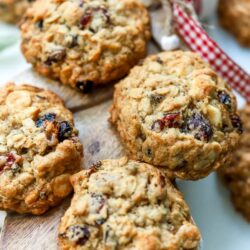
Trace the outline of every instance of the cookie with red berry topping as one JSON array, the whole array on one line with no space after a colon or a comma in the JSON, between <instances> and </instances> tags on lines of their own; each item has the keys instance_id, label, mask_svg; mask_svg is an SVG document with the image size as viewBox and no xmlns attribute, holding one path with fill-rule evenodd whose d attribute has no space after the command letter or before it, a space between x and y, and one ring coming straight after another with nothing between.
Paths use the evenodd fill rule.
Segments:
<instances>
[{"instance_id":1,"label":"cookie with red berry topping","mask_svg":"<svg viewBox=\"0 0 250 250\"><path fill-rule=\"evenodd\" d=\"M244 132L242 138L241 136L240 144L233 156L233 162L228 166L220 170L219 173L229 190L231 194L232 201L236 209L243 214L246 219L250 222L250 106L246 105L243 110L240 111L240 116L242 120L244 127Z\"/></svg>"},{"instance_id":2,"label":"cookie with red berry topping","mask_svg":"<svg viewBox=\"0 0 250 250\"><path fill-rule=\"evenodd\" d=\"M146 9L142 3L138 0L64 0L60 1L52 0L37 0L27 12L21 25L22 39L22 51L28 62L30 62L39 73L48 77L58 79L64 84L68 84L76 88L84 93L89 93L94 85L105 84L117 79L121 78L128 73L129 69L145 56L148 41L150 36L149 25L149 17Z\"/></svg>"},{"instance_id":3,"label":"cookie with red berry topping","mask_svg":"<svg viewBox=\"0 0 250 250\"><path fill-rule=\"evenodd\" d=\"M198 249L200 234L198 229L193 222L188 207L179 191L174 187L165 175L164 171L147 164L127 159L127 157L115 160L106 160L96 163L89 169L81 172L71 177L71 181L74 187L75 193L70 206L61 220L59 231L59 241L61 249L68 250L90 250L94 249L98 250L109 249L123 250L128 249L144 250L169 249Z\"/></svg>"},{"instance_id":4,"label":"cookie with red berry topping","mask_svg":"<svg viewBox=\"0 0 250 250\"><path fill-rule=\"evenodd\" d=\"M78 132L74 126L73 117L72 113L65 107L61 99L56 95L50 91L41 89L28 85L17 86L13 84L10 84L0 90L0 209L10 211L21 213L42 214L52 207L58 204L67 196L71 193L72 189L69 179L71 175L81 170L81 162L83 154L83 148L77 136Z\"/></svg>"},{"instance_id":5,"label":"cookie with red berry topping","mask_svg":"<svg viewBox=\"0 0 250 250\"><path fill-rule=\"evenodd\" d=\"M242 128L241 122L236 111L236 100L227 84L196 54L191 52L178 51L174 52L165 52L148 57L142 64L133 68L128 76L116 85L113 104L111 111L111 121L116 127L131 158L164 167L173 172L175 176L184 179L198 179L206 176L212 171L229 162L231 153L237 147Z\"/></svg>"},{"instance_id":6,"label":"cookie with red berry topping","mask_svg":"<svg viewBox=\"0 0 250 250\"><path fill-rule=\"evenodd\" d=\"M21 18L24 14L30 5L34 0L0 0L0 20L3 21L10 23L17 23Z\"/></svg>"}]
</instances>

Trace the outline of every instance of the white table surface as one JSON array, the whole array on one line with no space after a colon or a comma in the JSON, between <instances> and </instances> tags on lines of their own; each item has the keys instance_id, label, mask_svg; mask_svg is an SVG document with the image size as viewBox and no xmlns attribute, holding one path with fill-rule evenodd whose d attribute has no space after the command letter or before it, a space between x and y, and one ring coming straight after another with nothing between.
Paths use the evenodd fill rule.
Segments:
<instances>
[{"instance_id":1,"label":"white table surface","mask_svg":"<svg viewBox=\"0 0 250 250\"><path fill-rule=\"evenodd\" d=\"M183 193L190 208L194 219L201 231L203 240L202 243L202 250L250 250L250 225L242 218L240 214L236 213L230 201L228 192L218 179L215 173L210 175L210 176L202 180L194 182L188 181L178 181L178 186ZM232 37L217 26L215 18L210 23L214 25L209 31L210 35L214 38L229 55L244 68L250 73L250 49L244 49L240 47ZM25 69L29 67L25 62L19 50L19 44L15 44L0 53L0 82L5 82ZM11 28L12 35L9 40L11 44L18 35L15 29ZM0 225L4 216L4 212L0 212ZM0 23L0 40L3 34ZM242 101L239 97L240 106L242 106Z\"/></svg>"}]
</instances>

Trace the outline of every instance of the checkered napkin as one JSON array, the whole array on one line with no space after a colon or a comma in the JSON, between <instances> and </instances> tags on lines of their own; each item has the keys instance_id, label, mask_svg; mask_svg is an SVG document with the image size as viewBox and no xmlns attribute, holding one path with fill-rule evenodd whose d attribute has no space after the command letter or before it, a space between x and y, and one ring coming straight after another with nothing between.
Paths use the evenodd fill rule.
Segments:
<instances>
[{"instance_id":1,"label":"checkered napkin","mask_svg":"<svg viewBox=\"0 0 250 250\"><path fill-rule=\"evenodd\" d=\"M172 1L173 15L174 19L175 27L179 35L192 51L196 52L213 67L213 69L227 81L231 86L234 89L245 98L247 102L250 102L250 75L245 71L230 58L219 46L216 42L212 40L196 19L180 4L178 2L180 1ZM193 4L193 0L185 0L186 4Z\"/></svg>"}]
</instances>

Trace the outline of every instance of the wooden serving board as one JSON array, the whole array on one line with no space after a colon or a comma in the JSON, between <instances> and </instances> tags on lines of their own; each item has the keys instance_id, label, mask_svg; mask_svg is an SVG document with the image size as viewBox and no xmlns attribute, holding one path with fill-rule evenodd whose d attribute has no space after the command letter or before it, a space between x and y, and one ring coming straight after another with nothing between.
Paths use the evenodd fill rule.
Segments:
<instances>
[{"instance_id":1,"label":"wooden serving board","mask_svg":"<svg viewBox=\"0 0 250 250\"><path fill-rule=\"evenodd\" d=\"M113 85L105 86L94 90L93 94L84 95L69 87L61 85L58 82L49 80L38 75L31 68L13 79L16 84L25 83L40 87L47 88L55 92L64 100L67 107L74 113L75 123L79 131L79 135L84 147L84 166L88 166L93 162L104 159L116 158L125 154L123 147L115 131L110 125L108 121L109 115L109 109L112 103ZM64 202L64 203L41 216L22 215L12 214L7 214L1 236L0 241L0 250L55 250L58 248L57 243L57 234L58 224L60 219L69 205L70 198ZM149 53L154 53L159 50L152 44L149 45Z\"/></svg>"}]
</instances>

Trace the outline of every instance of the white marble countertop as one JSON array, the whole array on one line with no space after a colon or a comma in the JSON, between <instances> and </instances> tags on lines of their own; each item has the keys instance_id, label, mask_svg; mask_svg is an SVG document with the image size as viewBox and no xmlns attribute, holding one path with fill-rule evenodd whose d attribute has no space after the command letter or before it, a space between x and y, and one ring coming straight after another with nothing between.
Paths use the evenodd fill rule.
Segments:
<instances>
[{"instance_id":1,"label":"white marble countertop","mask_svg":"<svg viewBox=\"0 0 250 250\"><path fill-rule=\"evenodd\" d=\"M215 174L211 174L208 178L196 182L180 181L179 180L178 185L183 193L191 209L195 221L201 231L203 240L202 245L202 250L250 250L250 225L242 218L240 214L236 213L230 201L228 192L227 191L220 182ZM5 82L9 79L11 79L20 72L29 67L25 62L20 52L18 43L13 43L14 39L18 39L18 34L15 29L11 29L12 35L6 40L13 45L4 50L0 51L0 82ZM242 49L231 36L217 27L216 19L212 19L213 28L210 28L209 33L224 49L229 54L243 67L250 73L250 49ZM4 213L1 211L0 220L0 226L3 219ZM1 41L1 34L3 36L1 23L0 25L0 39ZM0 50L4 46L0 41ZM239 97L240 105L242 105L242 101ZM3 35L6 36L7 32Z\"/></svg>"}]
</instances>

